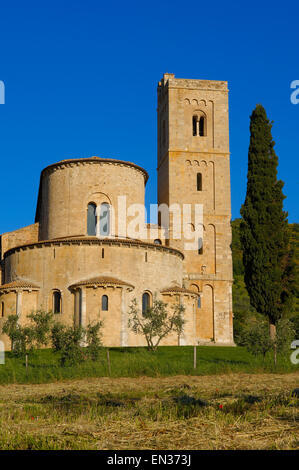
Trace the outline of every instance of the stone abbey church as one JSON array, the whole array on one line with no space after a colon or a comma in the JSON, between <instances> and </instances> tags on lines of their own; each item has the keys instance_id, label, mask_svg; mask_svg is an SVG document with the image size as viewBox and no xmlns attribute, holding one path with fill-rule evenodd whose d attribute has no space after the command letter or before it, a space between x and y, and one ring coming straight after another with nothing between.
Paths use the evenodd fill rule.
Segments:
<instances>
[{"instance_id":1,"label":"stone abbey church","mask_svg":"<svg viewBox=\"0 0 299 470\"><path fill-rule=\"evenodd\" d=\"M135 297L140 307L140 314L157 298L168 304L168 308L179 301L185 306L185 324L183 333L179 338L173 333L163 341L163 345L233 344L232 281L230 177L229 152L228 95L227 82L219 81L178 79L172 74L165 74L158 85L158 204L202 205L203 212L201 244L191 250L186 250L183 229L180 238L174 236L173 220L170 213L167 237L160 221L156 226L145 224L144 237L123 236L119 226L108 223L112 211L118 221L119 198L126 198L127 207L133 204L143 205L148 174L144 169L133 163L114 159L94 157L63 160L46 167L41 174L35 224L1 235L0 338L9 349L9 339L1 333L1 327L9 315L18 314L20 324L26 324L28 314L39 309L53 312L57 321L68 325L77 324L86 325L92 321L103 320L103 344L107 346L132 346L145 345L144 337L133 334L128 327L128 313L131 302ZM152 229L156 229L156 238L152 239L148 234Z\"/></svg>"}]
</instances>

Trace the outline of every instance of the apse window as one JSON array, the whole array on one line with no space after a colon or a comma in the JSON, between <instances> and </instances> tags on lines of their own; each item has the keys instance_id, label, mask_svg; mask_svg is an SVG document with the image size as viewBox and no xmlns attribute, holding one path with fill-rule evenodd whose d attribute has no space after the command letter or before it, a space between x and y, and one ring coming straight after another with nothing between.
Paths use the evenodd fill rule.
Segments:
<instances>
[{"instance_id":1,"label":"apse window","mask_svg":"<svg viewBox=\"0 0 299 470\"><path fill-rule=\"evenodd\" d=\"M203 242L202 238L199 238L198 241L198 254L201 255L203 254Z\"/></svg>"},{"instance_id":2,"label":"apse window","mask_svg":"<svg viewBox=\"0 0 299 470\"><path fill-rule=\"evenodd\" d=\"M101 204L100 213L100 235L103 236L108 236L110 233L110 205L107 203L103 203Z\"/></svg>"},{"instance_id":3,"label":"apse window","mask_svg":"<svg viewBox=\"0 0 299 470\"><path fill-rule=\"evenodd\" d=\"M142 297L142 315L145 315L150 307L150 294L147 292L145 292Z\"/></svg>"},{"instance_id":4,"label":"apse window","mask_svg":"<svg viewBox=\"0 0 299 470\"><path fill-rule=\"evenodd\" d=\"M108 297L107 295L103 295L102 298L102 311L108 311Z\"/></svg>"},{"instance_id":5,"label":"apse window","mask_svg":"<svg viewBox=\"0 0 299 470\"><path fill-rule=\"evenodd\" d=\"M56 314L60 314L62 310L62 302L61 293L58 291L54 291L53 296L53 313Z\"/></svg>"},{"instance_id":6,"label":"apse window","mask_svg":"<svg viewBox=\"0 0 299 470\"><path fill-rule=\"evenodd\" d=\"M90 236L95 236L96 234L96 206L94 203L90 203L88 204L87 215L87 234Z\"/></svg>"}]
</instances>

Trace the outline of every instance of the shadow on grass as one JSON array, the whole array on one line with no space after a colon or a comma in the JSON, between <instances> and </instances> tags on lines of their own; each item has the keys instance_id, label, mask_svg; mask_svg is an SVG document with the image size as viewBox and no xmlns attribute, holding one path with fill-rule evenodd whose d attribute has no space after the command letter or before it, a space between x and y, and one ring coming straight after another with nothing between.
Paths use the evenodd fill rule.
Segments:
<instances>
[{"instance_id":1,"label":"shadow on grass","mask_svg":"<svg viewBox=\"0 0 299 470\"><path fill-rule=\"evenodd\" d=\"M214 358L208 359L210 358L204 358L198 357L198 364L199 366L201 362L206 363L220 364L231 365L235 364L238 365L250 365L250 361L241 360L233 359L218 358Z\"/></svg>"}]
</instances>

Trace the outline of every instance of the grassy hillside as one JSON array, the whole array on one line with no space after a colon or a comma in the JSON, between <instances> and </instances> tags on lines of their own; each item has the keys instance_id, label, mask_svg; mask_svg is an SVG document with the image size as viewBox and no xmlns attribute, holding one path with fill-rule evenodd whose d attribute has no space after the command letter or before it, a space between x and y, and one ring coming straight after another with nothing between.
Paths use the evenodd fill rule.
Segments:
<instances>
[{"instance_id":1,"label":"grassy hillside","mask_svg":"<svg viewBox=\"0 0 299 470\"><path fill-rule=\"evenodd\" d=\"M111 377L135 377L146 376L159 377L177 375L190 375L194 376L231 373L253 373L278 372L282 373L293 372L297 370L297 366L291 364L289 357L279 357L278 364L274 367L272 353L265 357L265 361L260 357L253 357L244 347L217 347L205 346L197 347L197 366L194 370L193 361L193 346L174 346L170 347L160 347L156 353L149 352L146 348L110 348ZM24 357L18 358L13 357L11 353L7 353L5 365L0 365L0 384L19 383L43 383L69 379L76 379L88 377L101 377L110 375L107 362L106 350L103 349L100 359L96 362L86 360L75 366L60 367L59 354L49 350L38 350L29 356L29 365L26 370Z\"/></svg>"}]
</instances>

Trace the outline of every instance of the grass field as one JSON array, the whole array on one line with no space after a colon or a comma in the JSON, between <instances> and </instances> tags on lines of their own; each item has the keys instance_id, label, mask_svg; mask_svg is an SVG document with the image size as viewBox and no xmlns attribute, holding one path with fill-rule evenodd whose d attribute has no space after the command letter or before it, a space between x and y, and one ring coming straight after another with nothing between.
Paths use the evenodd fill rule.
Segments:
<instances>
[{"instance_id":1,"label":"grass field","mask_svg":"<svg viewBox=\"0 0 299 470\"><path fill-rule=\"evenodd\" d=\"M239 372L244 373L288 373L298 371L298 366L292 365L288 357L278 357L278 366L274 367L272 355L267 356L265 362L261 357L256 358L249 354L243 347L197 347L197 368L193 369L193 347L160 347L156 353L149 352L144 348L110 348L111 372L112 377L132 377L147 376L156 377L178 375L203 375L233 373ZM98 362L85 361L76 366L68 367L60 367L59 356L50 350L40 350L29 356L29 365L26 371L24 358L13 358L10 353L6 354L6 365L0 365L0 384L17 383L44 383L67 379L76 379L88 377L103 377L109 375L106 352L104 349Z\"/></svg>"},{"instance_id":2,"label":"grass field","mask_svg":"<svg viewBox=\"0 0 299 470\"><path fill-rule=\"evenodd\" d=\"M58 355L49 350L40 350L29 356L29 366L26 370L24 358L14 358L10 353L6 354L6 363L0 367L0 449L166 449L299 449L298 398L292 396L292 391L299 386L298 366L292 365L288 357L280 358L275 369L271 355L265 359L252 357L244 348L216 347L197 347L198 358L197 369L193 369L193 347L161 347L157 353L148 352L145 348L110 348L111 378L108 370L106 350L102 351L100 360L96 362L86 361L71 367L61 367Z\"/></svg>"},{"instance_id":3,"label":"grass field","mask_svg":"<svg viewBox=\"0 0 299 470\"><path fill-rule=\"evenodd\" d=\"M299 449L298 398L292 396L292 390L298 386L298 374L238 374L222 375L124 378L93 378L45 384L28 385L14 384L0 386L0 449L153 449Z\"/></svg>"}]
</instances>

